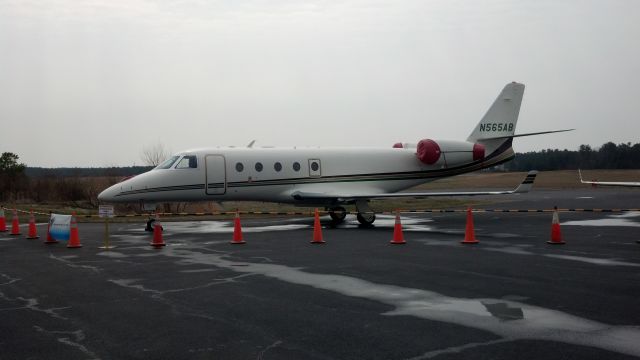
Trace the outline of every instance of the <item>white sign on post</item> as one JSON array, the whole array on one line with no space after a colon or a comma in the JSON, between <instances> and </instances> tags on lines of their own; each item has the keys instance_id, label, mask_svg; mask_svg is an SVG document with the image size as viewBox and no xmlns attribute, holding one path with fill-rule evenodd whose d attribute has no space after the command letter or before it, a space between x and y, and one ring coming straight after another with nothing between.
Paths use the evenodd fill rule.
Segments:
<instances>
[{"instance_id":1,"label":"white sign on post","mask_svg":"<svg viewBox=\"0 0 640 360\"><path fill-rule=\"evenodd\" d=\"M114 217L114 207L111 205L99 205L99 217L103 218L108 217L106 218L110 218Z\"/></svg>"},{"instance_id":2,"label":"white sign on post","mask_svg":"<svg viewBox=\"0 0 640 360\"><path fill-rule=\"evenodd\" d=\"M157 204L153 202L142 202L142 207L143 211L153 211L155 212L157 208Z\"/></svg>"}]
</instances>

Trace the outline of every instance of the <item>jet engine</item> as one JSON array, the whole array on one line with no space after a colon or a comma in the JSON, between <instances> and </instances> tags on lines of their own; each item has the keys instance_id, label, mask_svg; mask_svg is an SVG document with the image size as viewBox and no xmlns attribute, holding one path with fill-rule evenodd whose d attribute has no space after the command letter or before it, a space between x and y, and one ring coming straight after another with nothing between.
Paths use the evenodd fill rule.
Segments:
<instances>
[{"instance_id":1,"label":"jet engine","mask_svg":"<svg viewBox=\"0 0 640 360\"><path fill-rule=\"evenodd\" d=\"M444 167L451 167L484 159L485 155L485 149L484 145L477 143L473 143L461 141L436 141L429 139L423 139L418 142L417 147L416 156L419 161L427 165L438 165Z\"/></svg>"}]
</instances>

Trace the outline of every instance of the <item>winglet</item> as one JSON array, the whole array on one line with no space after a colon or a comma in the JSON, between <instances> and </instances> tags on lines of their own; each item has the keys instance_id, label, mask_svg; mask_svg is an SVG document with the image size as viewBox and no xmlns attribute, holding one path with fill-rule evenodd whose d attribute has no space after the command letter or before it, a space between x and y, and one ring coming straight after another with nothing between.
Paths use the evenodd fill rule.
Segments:
<instances>
[{"instance_id":1,"label":"winglet","mask_svg":"<svg viewBox=\"0 0 640 360\"><path fill-rule=\"evenodd\" d=\"M578 169L579 174L579 178L580 182L584 184L585 183L586 183L583 179L581 173L581 169Z\"/></svg>"},{"instance_id":2,"label":"winglet","mask_svg":"<svg viewBox=\"0 0 640 360\"><path fill-rule=\"evenodd\" d=\"M514 191L514 193L525 193L530 191L533 186L533 184L538 173L538 171L534 170L530 171L529 171L527 175L523 181Z\"/></svg>"}]
</instances>

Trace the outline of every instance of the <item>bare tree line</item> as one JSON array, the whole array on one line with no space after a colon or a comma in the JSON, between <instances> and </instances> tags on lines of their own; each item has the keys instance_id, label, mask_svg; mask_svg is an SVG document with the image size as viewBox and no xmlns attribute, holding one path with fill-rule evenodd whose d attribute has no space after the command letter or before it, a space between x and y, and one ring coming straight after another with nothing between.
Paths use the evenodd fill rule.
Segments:
<instances>
[{"instance_id":1,"label":"bare tree line","mask_svg":"<svg viewBox=\"0 0 640 360\"><path fill-rule=\"evenodd\" d=\"M146 146L142 148L141 154L141 158L144 164L150 166L157 166L170 156L170 151L161 143L157 143L155 144Z\"/></svg>"},{"instance_id":2,"label":"bare tree line","mask_svg":"<svg viewBox=\"0 0 640 360\"><path fill-rule=\"evenodd\" d=\"M18 162L18 155L7 152L0 157L0 202L34 202L38 203L63 202L75 207L84 208L95 208L99 205L97 197L100 192L108 187L121 181L123 177L115 175L116 168L105 169L104 176L81 176L80 169L72 169L69 174L61 176L52 170L42 169L43 174L36 177L26 176L25 171L26 166ZM151 166L156 166L168 157L169 152L162 143L143 147L141 157L144 163ZM184 205L174 203L173 207L177 212L180 208L184 209ZM171 204L164 204L164 210L168 212L172 210Z\"/></svg>"},{"instance_id":3,"label":"bare tree line","mask_svg":"<svg viewBox=\"0 0 640 360\"><path fill-rule=\"evenodd\" d=\"M142 148L141 154L141 158L144 164L150 166L157 166L169 157L171 153L163 144L158 142L158 143L151 145L146 146ZM162 203L163 211L168 213L175 212L179 212L184 211L188 203L180 202L175 203Z\"/></svg>"}]
</instances>

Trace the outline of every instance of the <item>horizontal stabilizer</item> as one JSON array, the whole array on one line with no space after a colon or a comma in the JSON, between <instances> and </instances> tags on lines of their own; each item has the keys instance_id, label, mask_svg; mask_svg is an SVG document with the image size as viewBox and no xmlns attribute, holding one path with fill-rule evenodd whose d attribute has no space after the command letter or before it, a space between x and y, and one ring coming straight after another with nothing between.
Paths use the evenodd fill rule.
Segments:
<instances>
[{"instance_id":1,"label":"horizontal stabilizer","mask_svg":"<svg viewBox=\"0 0 640 360\"><path fill-rule=\"evenodd\" d=\"M485 140L504 139L512 138L517 137L521 137L538 135L563 132L572 131L576 129L565 129L563 130L546 131L540 132L530 133L520 134L516 134L503 136L493 137L482 138L476 139L479 141Z\"/></svg>"}]
</instances>

